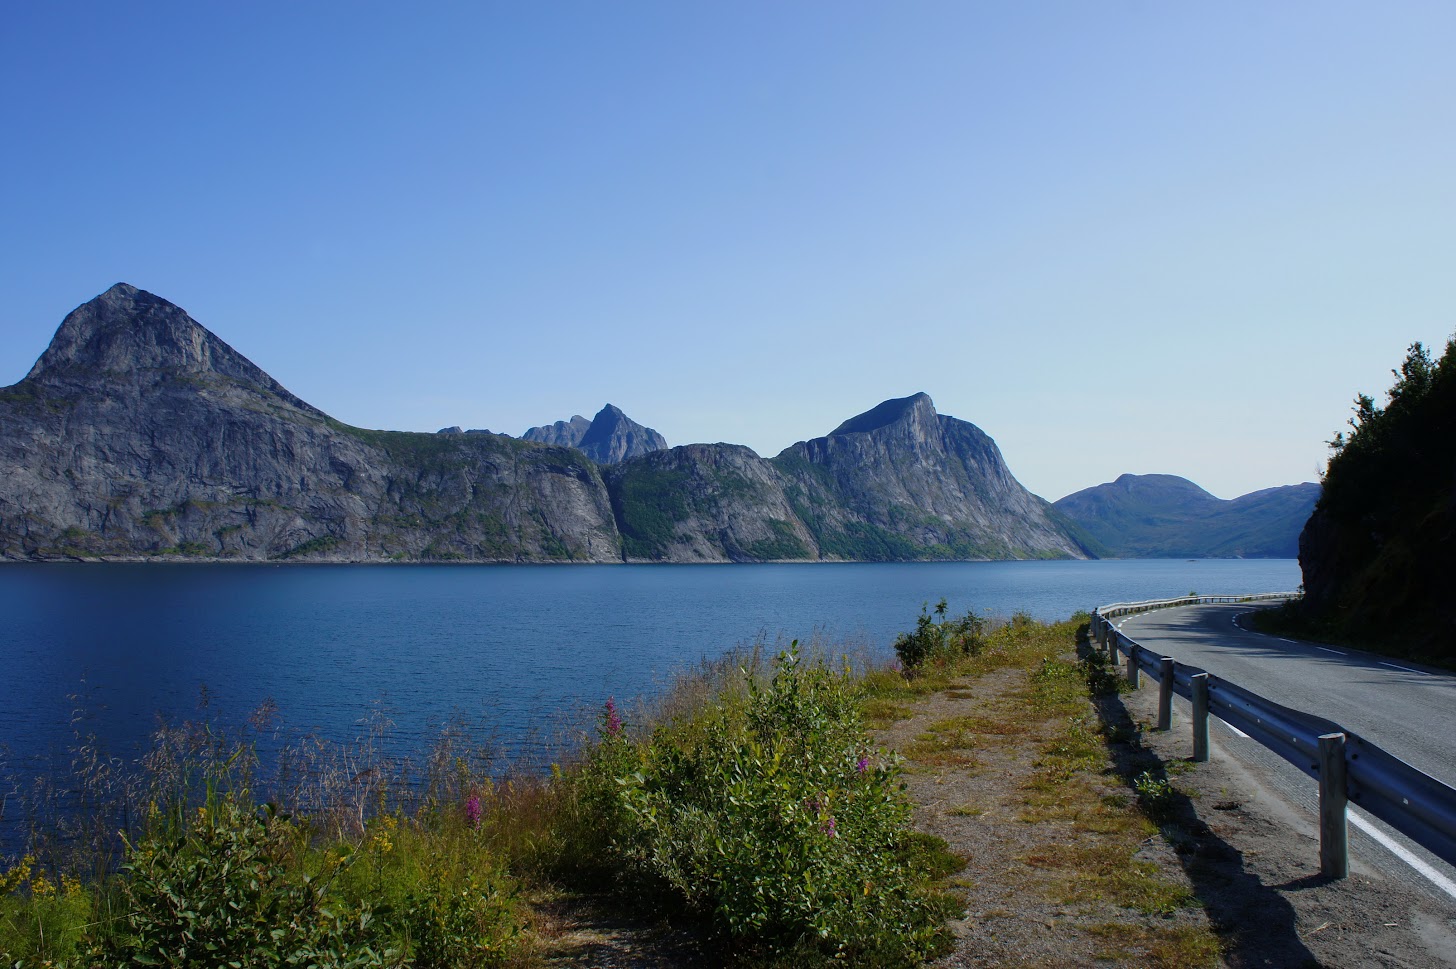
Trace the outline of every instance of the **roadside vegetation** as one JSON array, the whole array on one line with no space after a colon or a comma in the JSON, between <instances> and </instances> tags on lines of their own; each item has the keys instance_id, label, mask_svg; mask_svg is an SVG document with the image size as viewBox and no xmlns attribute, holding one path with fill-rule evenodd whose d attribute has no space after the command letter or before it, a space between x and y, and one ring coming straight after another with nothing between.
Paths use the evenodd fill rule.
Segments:
<instances>
[{"instance_id":1,"label":"roadside vegetation","mask_svg":"<svg viewBox=\"0 0 1456 969\"><path fill-rule=\"evenodd\" d=\"M1381 407L1370 395L1358 394L1348 432L1336 433L1320 499L1300 541L1306 596L1303 603L1265 621L1306 638L1327 639L1456 669L1456 604L1444 579L1456 537L1456 513L1451 500L1456 477L1448 443L1456 432L1456 341L1451 340L1438 360L1420 343L1412 344Z\"/></svg>"},{"instance_id":2,"label":"roadside vegetation","mask_svg":"<svg viewBox=\"0 0 1456 969\"><path fill-rule=\"evenodd\" d=\"M1191 905L1189 893L1136 854L1157 831L1157 784L1107 794L1107 740L1088 698L1118 686L1115 674L1072 651L1083 616L1060 624L948 616L943 601L900 638L892 664L832 660L821 650L739 650L680 679L664 694L627 712L609 699L573 756L546 773L492 771L489 753L452 728L420 764L386 758L376 733L348 747L301 740L263 765L257 751L271 711L232 735L202 721L165 727L142 762L125 773L81 742L65 810L57 796L27 795L30 848L0 864L0 953L4 966L551 966L556 916L564 905L602 905L683 931L697 950L751 966L913 966L957 946L968 887L991 877L937 836L915 830L915 787L931 774L957 773L970 784L997 745L1031 744L1037 760L1018 786L1018 825L1057 825L1056 838L1022 853L1019 876L1058 905L1120 908L1162 918ZM1150 965L1205 966L1213 941L1191 928L1100 917L1085 933L1099 953L1165 953ZM896 750L882 747L885 733L935 696L969 700L954 715L934 717ZM970 693L982 677L1009 671L1019 678L1009 691ZM967 795L955 816L974 819L986 806Z\"/></svg>"}]
</instances>

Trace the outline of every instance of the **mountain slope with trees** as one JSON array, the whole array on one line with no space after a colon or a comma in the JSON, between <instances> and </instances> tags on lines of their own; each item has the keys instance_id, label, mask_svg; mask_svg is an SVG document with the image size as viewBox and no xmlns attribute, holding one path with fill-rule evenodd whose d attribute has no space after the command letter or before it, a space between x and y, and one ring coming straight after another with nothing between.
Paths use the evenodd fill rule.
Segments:
<instances>
[{"instance_id":1,"label":"mountain slope with trees","mask_svg":"<svg viewBox=\"0 0 1456 969\"><path fill-rule=\"evenodd\" d=\"M1448 578L1456 546L1456 363L1455 338L1436 362L1419 342L1411 346L1382 407L1366 394L1357 395L1349 432L1335 435L1322 495L1300 538L1300 559L1305 588L1304 614L1316 627L1337 636L1378 642L1394 650L1456 666L1456 601Z\"/></svg>"}]
</instances>

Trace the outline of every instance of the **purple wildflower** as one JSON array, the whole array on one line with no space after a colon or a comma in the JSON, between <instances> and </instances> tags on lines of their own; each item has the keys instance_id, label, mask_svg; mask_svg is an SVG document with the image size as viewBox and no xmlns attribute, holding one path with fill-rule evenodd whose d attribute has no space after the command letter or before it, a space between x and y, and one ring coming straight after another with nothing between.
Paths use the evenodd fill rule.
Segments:
<instances>
[{"instance_id":1,"label":"purple wildflower","mask_svg":"<svg viewBox=\"0 0 1456 969\"><path fill-rule=\"evenodd\" d=\"M465 817L468 825L473 829L478 829L482 819L483 813L481 801L478 795L472 795L465 801Z\"/></svg>"},{"instance_id":2,"label":"purple wildflower","mask_svg":"<svg viewBox=\"0 0 1456 969\"><path fill-rule=\"evenodd\" d=\"M803 803L805 810L811 813L817 814L822 809L823 804L819 797L816 796L811 798L806 798Z\"/></svg>"},{"instance_id":3,"label":"purple wildflower","mask_svg":"<svg viewBox=\"0 0 1456 969\"><path fill-rule=\"evenodd\" d=\"M604 732L609 737L615 737L621 733L623 725L621 718L613 698L609 697L605 704L605 719Z\"/></svg>"},{"instance_id":4,"label":"purple wildflower","mask_svg":"<svg viewBox=\"0 0 1456 969\"><path fill-rule=\"evenodd\" d=\"M824 820L821 825L822 829L827 836L831 838L837 837L836 823L835 818L831 815Z\"/></svg>"},{"instance_id":5,"label":"purple wildflower","mask_svg":"<svg viewBox=\"0 0 1456 969\"><path fill-rule=\"evenodd\" d=\"M869 760L867 756L861 755L856 763L856 772L863 775L867 770L869 765Z\"/></svg>"}]
</instances>

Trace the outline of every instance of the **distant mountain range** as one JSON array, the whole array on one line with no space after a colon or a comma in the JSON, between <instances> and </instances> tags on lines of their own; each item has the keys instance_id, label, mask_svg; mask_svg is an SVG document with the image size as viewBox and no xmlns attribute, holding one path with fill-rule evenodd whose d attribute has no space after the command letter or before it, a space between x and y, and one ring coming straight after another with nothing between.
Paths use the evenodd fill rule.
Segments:
<instances>
[{"instance_id":1,"label":"distant mountain range","mask_svg":"<svg viewBox=\"0 0 1456 969\"><path fill-rule=\"evenodd\" d=\"M819 438L795 444L772 460L727 443L665 449L665 440L609 405L590 423L581 418L526 432L549 443L451 427L434 434L361 429L345 424L304 402L173 304L124 283L70 312L28 376L0 393L0 557L11 559L181 559L332 561L656 561L877 560L1085 557L1089 550L1046 504L1015 481L992 440L972 424L938 414L925 394L885 402Z\"/></svg>"},{"instance_id":2,"label":"distant mountain range","mask_svg":"<svg viewBox=\"0 0 1456 969\"><path fill-rule=\"evenodd\" d=\"M1262 490L1230 500L1219 499L1185 478L1161 474L1138 475L1124 474L1114 481L1080 491L1052 503L1055 510L1085 531L1089 546L1099 555L1122 557L1297 557L1300 531L1309 518L1321 491L1319 484L1305 483Z\"/></svg>"},{"instance_id":3,"label":"distant mountain range","mask_svg":"<svg viewBox=\"0 0 1456 969\"><path fill-rule=\"evenodd\" d=\"M580 416L527 430L520 439L480 429L445 428L435 434L362 429L345 424L302 401L175 305L123 283L71 312L27 377L0 392L0 559L579 562L880 561L1059 558L1111 555L1227 556L1288 555L1319 487L1276 488L1224 503L1181 478L1130 475L1050 504L1027 491L1010 472L993 440L971 423L938 413L925 393L885 401L820 437L796 443L769 460L738 444L698 444L669 448L664 438L608 403L590 422Z\"/></svg>"}]
</instances>

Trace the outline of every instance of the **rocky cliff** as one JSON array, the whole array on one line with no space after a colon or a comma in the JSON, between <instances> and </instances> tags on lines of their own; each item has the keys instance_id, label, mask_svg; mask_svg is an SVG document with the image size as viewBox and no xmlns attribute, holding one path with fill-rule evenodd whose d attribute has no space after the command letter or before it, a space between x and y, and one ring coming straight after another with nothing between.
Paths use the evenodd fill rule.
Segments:
<instances>
[{"instance_id":1,"label":"rocky cliff","mask_svg":"<svg viewBox=\"0 0 1456 969\"><path fill-rule=\"evenodd\" d=\"M1049 515L1047 503L1029 492L1012 476L993 440L973 424L937 413L928 394L887 401L847 421L825 437L798 443L782 451L772 462L784 477L787 497L817 543L821 555L828 558L888 560L1086 557L1089 551Z\"/></svg>"},{"instance_id":2,"label":"rocky cliff","mask_svg":"<svg viewBox=\"0 0 1456 969\"><path fill-rule=\"evenodd\" d=\"M1231 558L1260 557L1294 557L1297 553L1298 537L1320 494L1319 484L1305 483L1262 490L1230 500L1220 499L1183 477L1161 474L1139 475L1125 474L1112 481L1065 496L1052 505L1057 511L1087 531L1107 555L1122 557Z\"/></svg>"},{"instance_id":3,"label":"rocky cliff","mask_svg":"<svg viewBox=\"0 0 1456 969\"><path fill-rule=\"evenodd\" d=\"M666 449L662 437L608 405L582 430L580 418L532 431L570 447L451 427L434 434L368 430L347 425L303 402L172 303L120 283L68 315L46 351L23 381L0 391L0 558L176 558L339 561L646 561L887 560L1083 556L1087 551L1011 476L991 439L971 424L937 414L925 394L888 402L768 461L744 447L722 444Z\"/></svg>"},{"instance_id":4,"label":"rocky cliff","mask_svg":"<svg viewBox=\"0 0 1456 969\"><path fill-rule=\"evenodd\" d=\"M170 302L120 283L67 316L51 345L23 381L0 392L0 553L9 558L193 556L231 559L398 560L620 560L620 545L606 492L596 467L575 450L537 446L492 434L440 435L365 430L344 425L302 401Z\"/></svg>"},{"instance_id":5,"label":"rocky cliff","mask_svg":"<svg viewBox=\"0 0 1456 969\"><path fill-rule=\"evenodd\" d=\"M606 478L628 561L673 561L677 562L802 560L819 558L817 544L794 512L784 492L784 481L776 468L749 449L735 444L678 446L629 461L607 471Z\"/></svg>"},{"instance_id":6,"label":"rocky cliff","mask_svg":"<svg viewBox=\"0 0 1456 969\"><path fill-rule=\"evenodd\" d=\"M552 424L529 428L521 435L521 439L534 442L562 446L577 447L592 422L579 415L574 415L567 421L557 421Z\"/></svg>"}]
</instances>

